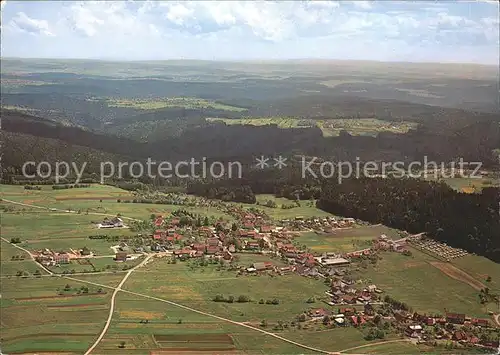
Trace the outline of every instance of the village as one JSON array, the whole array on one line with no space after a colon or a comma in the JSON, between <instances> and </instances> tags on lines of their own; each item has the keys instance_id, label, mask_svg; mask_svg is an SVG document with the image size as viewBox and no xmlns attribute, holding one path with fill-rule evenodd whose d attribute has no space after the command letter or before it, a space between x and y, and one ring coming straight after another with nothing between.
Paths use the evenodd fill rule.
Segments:
<instances>
[{"instance_id":1,"label":"village","mask_svg":"<svg viewBox=\"0 0 500 355\"><path fill-rule=\"evenodd\" d=\"M382 338L389 327L400 335L418 343L447 344L451 343L455 346L498 347L498 341L492 341L482 330L492 326L488 319L478 319L450 312L432 315L419 314L404 303L393 299L375 284L361 284L351 277L351 270L364 260L376 261L382 251L410 255L409 246L430 250L446 258L459 257L464 252L427 239L422 235L408 235L395 240L383 234L372 240L370 246L359 250L341 253L333 252L313 253L295 240L303 232L328 233L356 227L360 222L350 218L336 218L332 216L320 218L304 218L299 216L274 222L256 210L252 211L231 208L231 214L236 217L236 222L217 220L211 224L207 219L191 218L195 223L187 223L185 212L181 210L168 216L152 215L149 221L144 221L152 233L140 235L142 244L133 246L122 240L112 247L115 263L140 258L148 253L158 257L166 257L173 261L202 260L211 260L222 265L229 265L241 277L272 275L278 277L292 273L323 280L325 297L321 301L325 306L304 309L303 313L296 315L295 321L306 329L310 324L319 323L329 327L368 327L367 340ZM73 261L90 260L97 257L89 248L59 252L46 249L34 253L35 260L45 266L68 264ZM268 255L271 261L256 262L246 265L238 263L239 255ZM123 221L118 217L104 220L95 228L123 228ZM312 300L311 304L321 300Z\"/></svg>"}]
</instances>

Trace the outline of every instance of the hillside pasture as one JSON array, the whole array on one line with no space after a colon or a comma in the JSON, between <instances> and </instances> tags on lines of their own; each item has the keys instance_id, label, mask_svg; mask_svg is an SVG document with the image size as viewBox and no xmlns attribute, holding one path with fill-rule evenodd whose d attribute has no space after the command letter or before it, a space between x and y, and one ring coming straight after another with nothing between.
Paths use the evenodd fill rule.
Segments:
<instances>
[{"instance_id":1,"label":"hillside pasture","mask_svg":"<svg viewBox=\"0 0 500 355\"><path fill-rule=\"evenodd\" d=\"M138 269L135 273L146 277L137 276L127 281L125 288L132 291L140 290L144 293L171 300L238 321L248 321L259 322L263 319L274 320L290 320L308 308L307 299L314 296L318 300L324 297L325 287L321 280L307 278L294 274L282 276L271 276L266 274L237 276L236 271L218 270L218 265L209 265L205 267L190 267L188 262L179 262L170 265L166 260L159 259L154 261L143 268ZM248 296L252 302L244 303L213 302L213 298L219 294L227 297L232 295L236 299L241 295ZM281 302L277 305L263 304L258 303L260 299L271 300L275 298ZM168 282L164 281L164 275L168 275ZM248 264L244 259L241 265Z\"/></svg>"},{"instance_id":2,"label":"hillside pasture","mask_svg":"<svg viewBox=\"0 0 500 355\"><path fill-rule=\"evenodd\" d=\"M406 133L411 129L415 129L418 125L413 122L402 121L395 122L370 118L348 118L344 119L340 118L322 119L305 119L290 117L268 117L264 118L241 118L237 119L219 118L207 118L207 120L214 122L222 122L228 125L251 125L255 126L274 125L282 129L293 128L300 128L317 127L321 129L325 137L338 136L343 129L352 135L359 136L375 136L380 132Z\"/></svg>"},{"instance_id":3,"label":"hillside pasture","mask_svg":"<svg viewBox=\"0 0 500 355\"><path fill-rule=\"evenodd\" d=\"M429 314L445 314L445 307L449 312L464 313L470 316L479 317L487 317L487 308L479 303L478 291L467 283L451 277L430 263L438 260L411 247L412 256L407 256L397 253L385 252L381 254L382 258L374 265L369 265L367 270L360 271L358 277L366 282L375 284L387 294L396 299L407 304L420 312L425 312Z\"/></svg>"},{"instance_id":4,"label":"hillside pasture","mask_svg":"<svg viewBox=\"0 0 500 355\"><path fill-rule=\"evenodd\" d=\"M3 279L1 285L2 303L1 314L2 350L8 353L45 352L69 352L82 353L88 348L103 325L109 308L110 293L95 294L99 287L89 286L89 294L73 298L84 284L58 277L24 278ZM70 287L65 291L66 285Z\"/></svg>"},{"instance_id":5,"label":"hillside pasture","mask_svg":"<svg viewBox=\"0 0 500 355\"><path fill-rule=\"evenodd\" d=\"M350 228L339 229L330 234L324 233L309 232L301 233L299 237L294 240L308 247L314 252L328 252L345 253L368 248L372 245L372 241L381 235L384 234L398 240L399 236L397 231L382 225L374 225L372 226L358 226Z\"/></svg>"},{"instance_id":6,"label":"hillside pasture","mask_svg":"<svg viewBox=\"0 0 500 355\"><path fill-rule=\"evenodd\" d=\"M301 216L305 218L316 217L321 217L332 216L331 214L315 207L315 201L311 200L306 200L300 201L300 206L295 206L292 208L283 209L282 206L294 205L294 201L284 198L278 198L271 194L259 194L255 196L259 205L243 204L246 209L253 208L257 208L265 212L267 215L276 220L287 219L293 219L297 216ZM276 204L275 208L265 206L268 201L272 201Z\"/></svg>"},{"instance_id":7,"label":"hillside pasture","mask_svg":"<svg viewBox=\"0 0 500 355\"><path fill-rule=\"evenodd\" d=\"M151 213L167 215L178 209L184 209L192 213L211 216L233 221L233 217L213 208L158 204L149 204L126 202L136 198L131 192L111 186L105 185L93 184L88 188L78 188L58 190L52 190L51 186L42 186L42 190L25 190L22 186L2 185L2 198L22 203L44 207L65 210L56 212L61 215L60 219L67 219L66 210L76 211L78 215L89 216L89 220L99 222L108 215L112 217L120 214L125 217L140 219L149 219ZM35 209L3 202L1 205L13 207L20 213L24 211L44 211L40 209ZM105 233L121 233L124 229L108 229ZM61 225L60 221L54 219L52 224Z\"/></svg>"},{"instance_id":8,"label":"hillside pasture","mask_svg":"<svg viewBox=\"0 0 500 355\"><path fill-rule=\"evenodd\" d=\"M108 99L107 102L110 107L122 107L143 110L156 110L170 107L174 107L190 109L199 109L210 108L219 110L239 112L246 111L246 109L234 106L227 105L213 101L203 99L194 97L166 97L162 98L140 99Z\"/></svg>"}]
</instances>

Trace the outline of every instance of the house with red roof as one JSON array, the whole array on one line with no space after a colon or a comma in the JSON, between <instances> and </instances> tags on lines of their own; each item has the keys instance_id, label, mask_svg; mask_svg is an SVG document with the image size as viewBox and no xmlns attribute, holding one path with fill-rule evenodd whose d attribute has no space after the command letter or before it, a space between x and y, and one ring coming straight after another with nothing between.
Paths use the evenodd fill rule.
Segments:
<instances>
[{"instance_id":1,"label":"house with red roof","mask_svg":"<svg viewBox=\"0 0 500 355\"><path fill-rule=\"evenodd\" d=\"M350 317L350 318L354 326L358 326L363 324L367 322L366 321L363 316L360 316L354 315Z\"/></svg>"},{"instance_id":2,"label":"house with red roof","mask_svg":"<svg viewBox=\"0 0 500 355\"><path fill-rule=\"evenodd\" d=\"M489 322L487 319L479 319L476 318L472 319L472 324L476 326L479 326L488 327L490 323Z\"/></svg>"},{"instance_id":3,"label":"house with red roof","mask_svg":"<svg viewBox=\"0 0 500 355\"><path fill-rule=\"evenodd\" d=\"M162 216L158 216L155 220L154 224L155 224L156 227L160 227L164 222L163 218Z\"/></svg>"},{"instance_id":4,"label":"house with red roof","mask_svg":"<svg viewBox=\"0 0 500 355\"><path fill-rule=\"evenodd\" d=\"M154 234L153 233L153 238L154 240L158 240L162 239L162 236L163 238L165 234L166 233L160 230L156 230Z\"/></svg>"},{"instance_id":5,"label":"house with red roof","mask_svg":"<svg viewBox=\"0 0 500 355\"><path fill-rule=\"evenodd\" d=\"M175 218L171 220L170 223L170 224L175 226L179 224L180 223L180 219L179 218Z\"/></svg>"},{"instance_id":6,"label":"house with red roof","mask_svg":"<svg viewBox=\"0 0 500 355\"><path fill-rule=\"evenodd\" d=\"M434 318L428 317L427 319L426 317L425 324L428 326L432 326L436 324L436 320Z\"/></svg>"},{"instance_id":7,"label":"house with red roof","mask_svg":"<svg viewBox=\"0 0 500 355\"><path fill-rule=\"evenodd\" d=\"M355 314L355 309L353 308L341 308L340 311L340 313L345 315L346 316L351 316Z\"/></svg>"},{"instance_id":8,"label":"house with red roof","mask_svg":"<svg viewBox=\"0 0 500 355\"><path fill-rule=\"evenodd\" d=\"M206 244L210 246L217 246L221 243L220 242L218 238L210 238L206 240Z\"/></svg>"},{"instance_id":9,"label":"house with red roof","mask_svg":"<svg viewBox=\"0 0 500 355\"><path fill-rule=\"evenodd\" d=\"M255 242L248 242L247 244L246 242L245 249L248 250L258 250L260 248L259 243Z\"/></svg>"},{"instance_id":10,"label":"house with red roof","mask_svg":"<svg viewBox=\"0 0 500 355\"><path fill-rule=\"evenodd\" d=\"M57 264L68 264L69 262L69 254L65 253L60 253L54 256L54 262Z\"/></svg>"},{"instance_id":11,"label":"house with red roof","mask_svg":"<svg viewBox=\"0 0 500 355\"><path fill-rule=\"evenodd\" d=\"M217 253L221 250L220 247L216 246L207 246L206 250L206 254L211 255L213 255Z\"/></svg>"},{"instance_id":12,"label":"house with red roof","mask_svg":"<svg viewBox=\"0 0 500 355\"><path fill-rule=\"evenodd\" d=\"M317 309L312 309L308 311L308 315L314 318L322 318L326 316L328 316L332 313L330 311L323 308L315 308Z\"/></svg>"},{"instance_id":13,"label":"house with red roof","mask_svg":"<svg viewBox=\"0 0 500 355\"><path fill-rule=\"evenodd\" d=\"M196 252L191 249L183 248L185 249L176 250L175 249L173 253L178 257L188 257L195 254Z\"/></svg>"},{"instance_id":14,"label":"house with red roof","mask_svg":"<svg viewBox=\"0 0 500 355\"><path fill-rule=\"evenodd\" d=\"M245 229L254 229L254 224L251 222L244 222L243 227Z\"/></svg>"},{"instance_id":15,"label":"house with red roof","mask_svg":"<svg viewBox=\"0 0 500 355\"><path fill-rule=\"evenodd\" d=\"M268 225L263 225L261 226L260 227L260 233L271 233L272 229L272 227Z\"/></svg>"},{"instance_id":16,"label":"house with red roof","mask_svg":"<svg viewBox=\"0 0 500 355\"><path fill-rule=\"evenodd\" d=\"M192 244L192 248L197 251L200 251L205 252L206 250L206 245L204 244L198 243L196 244Z\"/></svg>"}]
</instances>

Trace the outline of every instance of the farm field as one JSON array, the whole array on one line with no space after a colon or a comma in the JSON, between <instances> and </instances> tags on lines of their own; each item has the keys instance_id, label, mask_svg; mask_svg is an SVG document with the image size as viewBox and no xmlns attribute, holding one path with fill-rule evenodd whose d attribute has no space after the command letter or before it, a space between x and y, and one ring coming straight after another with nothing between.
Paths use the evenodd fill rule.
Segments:
<instances>
[{"instance_id":1,"label":"farm field","mask_svg":"<svg viewBox=\"0 0 500 355\"><path fill-rule=\"evenodd\" d=\"M205 354L212 354L217 347L217 354L263 354L276 353L297 354L304 353L304 349L249 329L227 323L210 317L187 311L181 308L152 300L138 298L132 295L120 294L117 298L117 306L109 332L98 347L98 351L114 354L120 354L119 343L124 340L127 353L134 354L147 353L153 349L157 349L157 354L177 354L182 349L182 354L188 354L192 351L202 355L201 348L209 350ZM181 343L187 339L198 339L199 342ZM141 320L149 320L146 324ZM281 334L286 337L287 333Z\"/></svg>"},{"instance_id":2,"label":"farm field","mask_svg":"<svg viewBox=\"0 0 500 355\"><path fill-rule=\"evenodd\" d=\"M130 218L145 219L149 218L152 213L161 214L168 214L180 208L187 210L195 214L204 214L216 217L221 217L228 220L232 220L232 217L219 211L214 208L208 208L170 205L156 204L126 203L122 201L134 199L134 195L129 192L112 186L104 185L94 184L87 188L82 188L58 190L54 190L49 186L43 186L41 191L31 190L24 190L23 186L2 185L2 198L18 202L67 210L80 211L81 216L87 213L109 214L113 216L119 214ZM105 216L89 215L90 220L101 221Z\"/></svg>"},{"instance_id":3,"label":"farm field","mask_svg":"<svg viewBox=\"0 0 500 355\"><path fill-rule=\"evenodd\" d=\"M2 241L0 243L0 253L1 258L0 261L1 271L2 275L15 275L19 271L25 271L30 274L33 274L37 270L41 270L31 259L27 254L16 248L9 243ZM12 258L17 256L22 258L22 260L15 260Z\"/></svg>"},{"instance_id":4,"label":"farm field","mask_svg":"<svg viewBox=\"0 0 500 355\"><path fill-rule=\"evenodd\" d=\"M2 339L2 350L8 353L25 352L64 351L81 353L86 350L103 324L106 316L109 305L110 293L95 286L88 286L88 294L81 294L81 287L87 284L56 277L44 277L25 279L21 278L3 279L0 287L2 296L1 305L2 321L1 325ZM101 274L100 278L105 279Z\"/></svg>"},{"instance_id":5,"label":"farm field","mask_svg":"<svg viewBox=\"0 0 500 355\"><path fill-rule=\"evenodd\" d=\"M256 126L271 125L276 125L280 128L294 128L317 127L321 129L325 137L338 136L343 129L353 135L375 136L380 132L405 133L412 129L416 128L417 124L413 122L393 122L370 118L348 119L314 119L316 120L287 117L269 117L267 118L242 118L238 119L216 118L208 118L209 121L214 121L223 122L228 125L252 125Z\"/></svg>"},{"instance_id":6,"label":"farm field","mask_svg":"<svg viewBox=\"0 0 500 355\"><path fill-rule=\"evenodd\" d=\"M316 217L333 216L329 213L321 210L315 207L314 201L300 201L300 207L295 207L288 209L282 209L281 205L293 205L294 202L285 198L278 198L270 194L257 194L256 198L259 205L244 204L242 205L248 208L257 208L263 211L272 218L277 220L286 219L293 219L297 216L301 216L305 218ZM264 205L269 201L274 201L276 204L276 208L268 207Z\"/></svg>"},{"instance_id":7,"label":"farm field","mask_svg":"<svg viewBox=\"0 0 500 355\"><path fill-rule=\"evenodd\" d=\"M403 354L408 355L419 354L438 355L458 355L457 350L448 350L444 348L437 349L427 346L421 344L417 345L407 342L402 341L396 342L392 342L389 339L386 344L372 345L368 345L361 348L354 349L350 351L346 351L345 354L356 353L364 353L386 355L399 355ZM474 349L467 349L466 353L470 354L481 353L478 351L474 351Z\"/></svg>"},{"instance_id":8,"label":"farm field","mask_svg":"<svg viewBox=\"0 0 500 355\"><path fill-rule=\"evenodd\" d=\"M169 264L164 260L155 260L147 266L136 271L137 275L147 275L147 277L135 277L127 282L125 288L132 291L140 289L147 294L169 299L184 304L188 299L190 306L238 321L250 321L260 323L264 318L268 321L290 320L307 308L306 300L311 297L319 299L324 296L325 288L322 281L306 278L295 274L278 277L274 277L266 275L252 276L237 276L234 271L217 270L217 265L210 265L203 267L190 268L188 263L184 262ZM245 303L228 303L211 301L218 294L227 297L231 295L237 298L241 295L249 296L252 302ZM268 300L279 299L280 305L257 304L260 299ZM165 274L169 274L168 283L162 283ZM243 260L240 265L249 265L247 261Z\"/></svg>"},{"instance_id":9,"label":"farm field","mask_svg":"<svg viewBox=\"0 0 500 355\"><path fill-rule=\"evenodd\" d=\"M369 283L373 283L392 297L406 303L415 309L430 314L445 314L445 308L450 312L462 313L478 317L489 317L486 308L478 302L478 291L465 282L452 278L430 263L438 260L413 248L411 248L412 256L408 257L398 253L385 252L375 266L370 265L367 270L363 270L359 277Z\"/></svg>"},{"instance_id":10,"label":"farm field","mask_svg":"<svg viewBox=\"0 0 500 355\"><path fill-rule=\"evenodd\" d=\"M281 276L264 274L256 275L240 275L217 264L200 265L193 261L169 262L168 258L153 258L150 263L136 270L123 286L124 290L161 298L232 320L260 328L263 321L267 323L265 329L306 345L334 351L371 344L363 338L363 332L351 327L328 329L319 324L300 330L291 327L281 331L271 330L280 322L290 322L309 308L333 308L324 304L326 287L322 279L309 278L293 274ZM30 277L26 278L14 276L20 268L32 275L38 268L24 253L3 240L0 245L2 273L0 306L2 315L2 350L8 353L39 352L67 352L81 355L91 345L102 328L108 313L112 291L104 286L117 286L125 274L119 271L125 266L135 266L140 260L117 263L109 257L91 259L96 269L109 270L109 274L89 274L75 276L79 279L103 285L91 285L57 276ZM116 306L109 330L96 350L96 354L199 354L201 349L206 354L298 354L311 352L262 333L165 303L122 292L117 295ZM354 271L354 276L362 283L374 283L392 297L406 303L420 312L444 313L443 298L449 311L486 318L488 308L479 304L477 290L465 276L451 277L452 266L459 267L471 277L495 290L498 285L498 265L483 258L471 255L455 260L444 269L435 258L412 248L412 256L384 252L376 265L368 264L366 269ZM2 213L2 236L8 240L13 237L20 237L22 247L32 250L44 248L77 249L86 246L100 255L112 255L111 242L89 239L89 235L105 233L111 235L132 234L128 229L97 230L91 222L101 220L101 216L67 213L30 208L20 209L17 205L13 211ZM371 240L383 234L399 239L399 232L381 225L374 225L338 230L331 234L302 233L296 240L317 252L347 252L369 247ZM96 185L87 193L81 189L56 191L48 190L36 191L42 207L44 200L60 203L55 197L78 204L95 203L93 199L121 192L109 187ZM447 352L398 342L364 347L353 351L374 354L416 354L431 351L442 354ZM247 267L256 262L270 261L278 267L286 264L280 259L266 255L237 253L236 264ZM270 214L275 218L292 218L299 215L305 217L329 215L301 201L303 206L290 209L290 217ZM111 200L102 199L111 215L117 215L114 206L131 208L143 206L136 204L117 203L113 195ZM236 299L241 295L249 297L252 302L232 303L212 301L216 295L232 296ZM90 269L89 265L72 263L52 270L81 272ZM294 202L269 195L258 195L260 204L272 199L278 204L289 204ZM25 191L18 187L6 189L13 195L23 198ZM259 304L260 300L278 299L280 304ZM25 255L25 261L12 261L13 255ZM178 206L154 205L161 208L178 208ZM144 218L155 212L143 210ZM283 211L258 205L260 209ZM311 304L306 302L310 297L316 300ZM385 341L396 340L388 335ZM485 282L488 275L492 281Z\"/></svg>"},{"instance_id":11,"label":"farm field","mask_svg":"<svg viewBox=\"0 0 500 355\"><path fill-rule=\"evenodd\" d=\"M295 240L311 249L314 252L333 252L346 253L371 247L372 240L384 234L395 239L399 238L398 232L395 230L381 225L379 226L363 226L338 230L331 234L317 234L314 232L309 232L301 233L300 237L296 238Z\"/></svg>"},{"instance_id":12,"label":"farm field","mask_svg":"<svg viewBox=\"0 0 500 355\"><path fill-rule=\"evenodd\" d=\"M478 281L481 282L493 291L496 292L500 292L500 264L494 262L490 260L479 256L470 254L460 258L452 260L452 264L458 267L466 272L473 277ZM487 281L489 275L491 277L491 281Z\"/></svg>"},{"instance_id":13,"label":"farm field","mask_svg":"<svg viewBox=\"0 0 500 355\"><path fill-rule=\"evenodd\" d=\"M123 107L144 110L156 110L164 108L173 107L191 109L197 109L210 108L220 110L240 112L247 110L244 108L236 107L204 99L193 97L165 97L163 98L141 99L107 99L109 107Z\"/></svg>"},{"instance_id":14,"label":"farm field","mask_svg":"<svg viewBox=\"0 0 500 355\"><path fill-rule=\"evenodd\" d=\"M500 186L500 181L496 181L492 178L488 178L484 177L480 178L454 177L456 178L446 178L440 179L445 183L449 185L452 188L458 191L468 193L480 193L484 187L496 187ZM429 176L426 180L435 180L434 176ZM429 175L433 175L430 172Z\"/></svg>"},{"instance_id":15,"label":"farm field","mask_svg":"<svg viewBox=\"0 0 500 355\"><path fill-rule=\"evenodd\" d=\"M105 257L101 258L78 259L76 260L71 260L69 264L64 264L57 266L52 266L48 268L55 273L72 273L76 272L77 273L97 271L105 271L114 272L128 268L132 267L140 263L143 259L143 257L123 262L118 262L114 261L114 257Z\"/></svg>"},{"instance_id":16,"label":"farm field","mask_svg":"<svg viewBox=\"0 0 500 355\"><path fill-rule=\"evenodd\" d=\"M53 202L57 200L73 200L83 199L94 200L114 198L124 198L134 196L131 192L113 186L96 184L92 184L91 187L54 190L50 185L42 185L40 190L25 190L23 186L13 185L1 185L1 192L3 198L20 202L28 203L37 204L34 202Z\"/></svg>"}]
</instances>

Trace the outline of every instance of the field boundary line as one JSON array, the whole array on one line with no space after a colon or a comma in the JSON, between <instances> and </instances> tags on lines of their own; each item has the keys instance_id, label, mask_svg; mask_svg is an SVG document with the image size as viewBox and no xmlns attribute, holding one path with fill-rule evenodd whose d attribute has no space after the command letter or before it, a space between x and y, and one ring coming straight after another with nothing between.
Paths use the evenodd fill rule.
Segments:
<instances>
[{"instance_id":1,"label":"field boundary line","mask_svg":"<svg viewBox=\"0 0 500 355\"><path fill-rule=\"evenodd\" d=\"M299 343L289 339L283 337L274 333L266 331L262 329L257 328L244 323L235 321L209 313L192 308L175 302L160 298L123 289L119 289L108 285L104 285L90 281L83 280L67 276L60 276L67 279L79 282L86 283L115 290L118 294L119 291L130 294L166 303L193 312L213 318L236 325L244 327L273 337L304 349L324 354L336 354L339 352L333 352L315 348L304 344ZM85 355L89 355L88 351ZM133 270L131 270L130 273L131 274Z\"/></svg>"},{"instance_id":2,"label":"field boundary line","mask_svg":"<svg viewBox=\"0 0 500 355\"><path fill-rule=\"evenodd\" d=\"M31 261L35 263L38 267L42 269L49 274L45 276L53 275L54 273L44 266L36 261L32 253L28 250L22 247L21 247L14 243L9 242L8 240L3 237L0 237L1 240L15 247L16 248L21 250L29 255L31 259Z\"/></svg>"},{"instance_id":3,"label":"field boundary line","mask_svg":"<svg viewBox=\"0 0 500 355\"><path fill-rule=\"evenodd\" d=\"M117 287L115 288L111 298L110 310L104 327L99 336L92 346L86 351L84 355L90 354L98 345L102 339L105 335L108 329L111 322L114 311L116 297L117 293L121 290L121 288L135 269L142 266L147 263L147 262L153 255L148 255L142 262L127 272Z\"/></svg>"},{"instance_id":4,"label":"field boundary line","mask_svg":"<svg viewBox=\"0 0 500 355\"><path fill-rule=\"evenodd\" d=\"M339 351L338 353L344 353L349 351L367 347L376 346L390 343L403 342L411 342L411 340L407 339L397 339L395 340L391 340L373 343L361 345L359 346L353 347Z\"/></svg>"},{"instance_id":5,"label":"field boundary line","mask_svg":"<svg viewBox=\"0 0 500 355\"><path fill-rule=\"evenodd\" d=\"M1 198L0 202L5 202L23 206L41 209L56 212L62 212L69 213L78 214L78 211L74 210L71 210L56 208L41 206L33 205ZM110 214L94 212L88 212L85 214L90 215L95 215L109 217L116 217L116 215L114 214ZM142 221L139 219L129 217L121 216L120 216L120 218L129 220L134 221Z\"/></svg>"}]
</instances>

